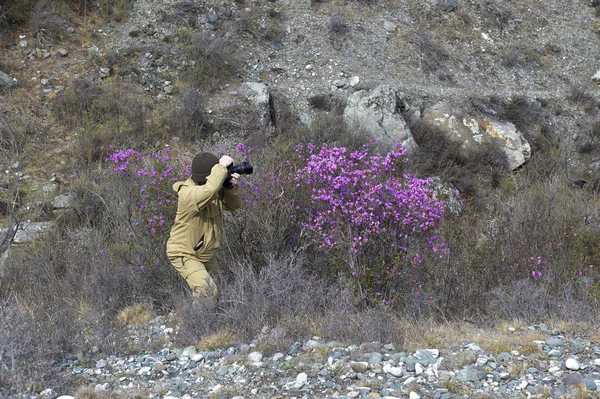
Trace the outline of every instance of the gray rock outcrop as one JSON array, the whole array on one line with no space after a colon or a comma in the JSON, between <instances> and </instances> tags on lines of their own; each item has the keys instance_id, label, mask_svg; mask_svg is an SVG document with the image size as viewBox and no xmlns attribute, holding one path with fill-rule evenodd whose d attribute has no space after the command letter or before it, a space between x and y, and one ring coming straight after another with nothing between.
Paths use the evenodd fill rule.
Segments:
<instances>
[{"instance_id":1,"label":"gray rock outcrop","mask_svg":"<svg viewBox=\"0 0 600 399\"><path fill-rule=\"evenodd\" d=\"M391 86L381 85L371 91L365 90L361 90L354 93L348 98L347 105L344 111L344 119L348 126L375 139L380 143L386 145L390 145L397 142L401 142L403 146L409 150L416 148L416 143L405 121L400 113L400 101L398 93Z\"/></svg>"},{"instance_id":2,"label":"gray rock outcrop","mask_svg":"<svg viewBox=\"0 0 600 399\"><path fill-rule=\"evenodd\" d=\"M462 142L464 148L473 147L481 144L484 140L489 138L496 139L507 156L510 168L514 170L525 163L531 157L531 149L529 144L521 132L519 132L513 124L509 122L504 122L487 118L485 119L479 119L471 117L459 117L451 108L448 104L443 103L439 103L427 110L423 116L424 120L432 123L443 129L448 135L450 139Z\"/></svg>"}]
</instances>

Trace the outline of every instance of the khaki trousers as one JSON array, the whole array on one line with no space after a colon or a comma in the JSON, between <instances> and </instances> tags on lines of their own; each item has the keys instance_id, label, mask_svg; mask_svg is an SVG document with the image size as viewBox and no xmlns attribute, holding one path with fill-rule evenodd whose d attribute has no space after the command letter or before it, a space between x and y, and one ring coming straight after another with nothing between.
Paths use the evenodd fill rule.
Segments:
<instances>
[{"instance_id":1,"label":"khaki trousers","mask_svg":"<svg viewBox=\"0 0 600 399\"><path fill-rule=\"evenodd\" d=\"M207 262L200 262L199 260L192 258L180 257L169 257L171 263L191 288L193 296L202 296L213 299L216 298L217 292L217 287L215 282L211 275L218 277L219 269L218 263L214 256Z\"/></svg>"}]
</instances>

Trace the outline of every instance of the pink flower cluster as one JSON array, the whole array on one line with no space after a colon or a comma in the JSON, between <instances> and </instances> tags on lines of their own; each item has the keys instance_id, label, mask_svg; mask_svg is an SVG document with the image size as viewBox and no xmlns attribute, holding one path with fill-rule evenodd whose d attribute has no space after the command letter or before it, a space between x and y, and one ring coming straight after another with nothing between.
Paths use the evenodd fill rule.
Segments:
<instances>
[{"instance_id":1,"label":"pink flower cluster","mask_svg":"<svg viewBox=\"0 0 600 399\"><path fill-rule=\"evenodd\" d=\"M305 211L309 214L308 220L303 224L303 230L311 233L320 240L320 246L334 247L343 243L348 244L353 252L360 252L373 241L381 240L382 236L395 238L389 245L398 247L407 253L410 238L435 230L444 213L444 203L436 198L432 189L428 187L430 180L416 178L408 174L399 175L396 171L397 162L405 161L404 155L406 150L398 144L393 151L383 155L369 155L369 146L351 153L345 147L329 147L326 143L318 150L310 143L306 149L298 147L296 151L307 159L306 165L297 172L295 179L297 188L306 187L311 190L311 207ZM431 248L440 252L440 256L447 254L449 249L432 234L429 238Z\"/></svg>"}]
</instances>

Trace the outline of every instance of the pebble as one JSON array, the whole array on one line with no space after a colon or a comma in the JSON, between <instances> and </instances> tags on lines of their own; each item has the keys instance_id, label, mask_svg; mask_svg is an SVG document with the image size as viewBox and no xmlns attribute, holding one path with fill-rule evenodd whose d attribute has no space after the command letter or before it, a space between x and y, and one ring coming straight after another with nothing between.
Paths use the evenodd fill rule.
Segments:
<instances>
[{"instance_id":1,"label":"pebble","mask_svg":"<svg viewBox=\"0 0 600 399\"><path fill-rule=\"evenodd\" d=\"M65 360L53 366L80 379L104 395L120 396L133 388L144 388L150 398L188 399L205 396L234 399L284 397L294 398L328 397L340 399L419 398L447 399L458 398L447 390L448 383L464 392L464 397L517 398L538 397L549 391L554 398L567 397L572 386L585 386L588 391L597 391L600 375L595 371L600 364L600 348L581 340L567 340L555 356L545 360L530 361L525 355L503 352L494 356L482 349L476 342L455 343L452 350L420 349L410 356L391 347L372 343L345 346L338 343L326 343L316 336L312 339L292 344L285 353L278 352L268 357L256 349L258 342L254 341L211 351L199 351L193 346L177 349L171 342L156 353L145 352L141 355L104 356L95 360L92 368L86 368L76 360ZM173 339L172 329L163 323L148 330L141 329L136 333L140 341ZM55 398L61 394L65 396L76 392L56 392L46 386L39 393L39 399ZM324 361L317 356L321 348L327 351ZM518 377L514 377L514 370L521 370ZM457 364L457 358L466 363ZM228 390L237 394L228 396Z\"/></svg>"}]
</instances>

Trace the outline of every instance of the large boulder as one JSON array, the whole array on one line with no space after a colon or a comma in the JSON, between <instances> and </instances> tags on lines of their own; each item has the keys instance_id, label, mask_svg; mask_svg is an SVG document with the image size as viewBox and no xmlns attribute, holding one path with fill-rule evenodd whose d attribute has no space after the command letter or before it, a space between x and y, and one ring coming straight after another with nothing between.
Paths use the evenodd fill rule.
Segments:
<instances>
[{"instance_id":1,"label":"large boulder","mask_svg":"<svg viewBox=\"0 0 600 399\"><path fill-rule=\"evenodd\" d=\"M258 82L244 82L241 86L240 91L255 109L258 113L261 122L265 128L269 129L273 127L275 123L275 119L272 99L268 88L265 84Z\"/></svg>"},{"instance_id":2,"label":"large boulder","mask_svg":"<svg viewBox=\"0 0 600 399\"><path fill-rule=\"evenodd\" d=\"M380 143L386 145L390 145L397 142L401 142L403 146L409 150L416 148L416 143L405 121L399 112L401 108L401 101L396 90L389 86L381 85L371 91L365 90L361 90L354 93L348 98L346 107L344 111L344 120L350 127L366 134Z\"/></svg>"},{"instance_id":3,"label":"large boulder","mask_svg":"<svg viewBox=\"0 0 600 399\"><path fill-rule=\"evenodd\" d=\"M449 138L463 143L463 147L468 148L472 148L482 143L485 138L495 138L500 144L502 149L507 156L510 168L514 170L525 163L531 157L531 149L529 144L521 132L519 132L513 124L509 122L503 122L487 118L459 117L451 108L449 104L441 103L432 107L424 113L423 120L427 121L436 125L441 128L447 133Z\"/></svg>"}]
</instances>

